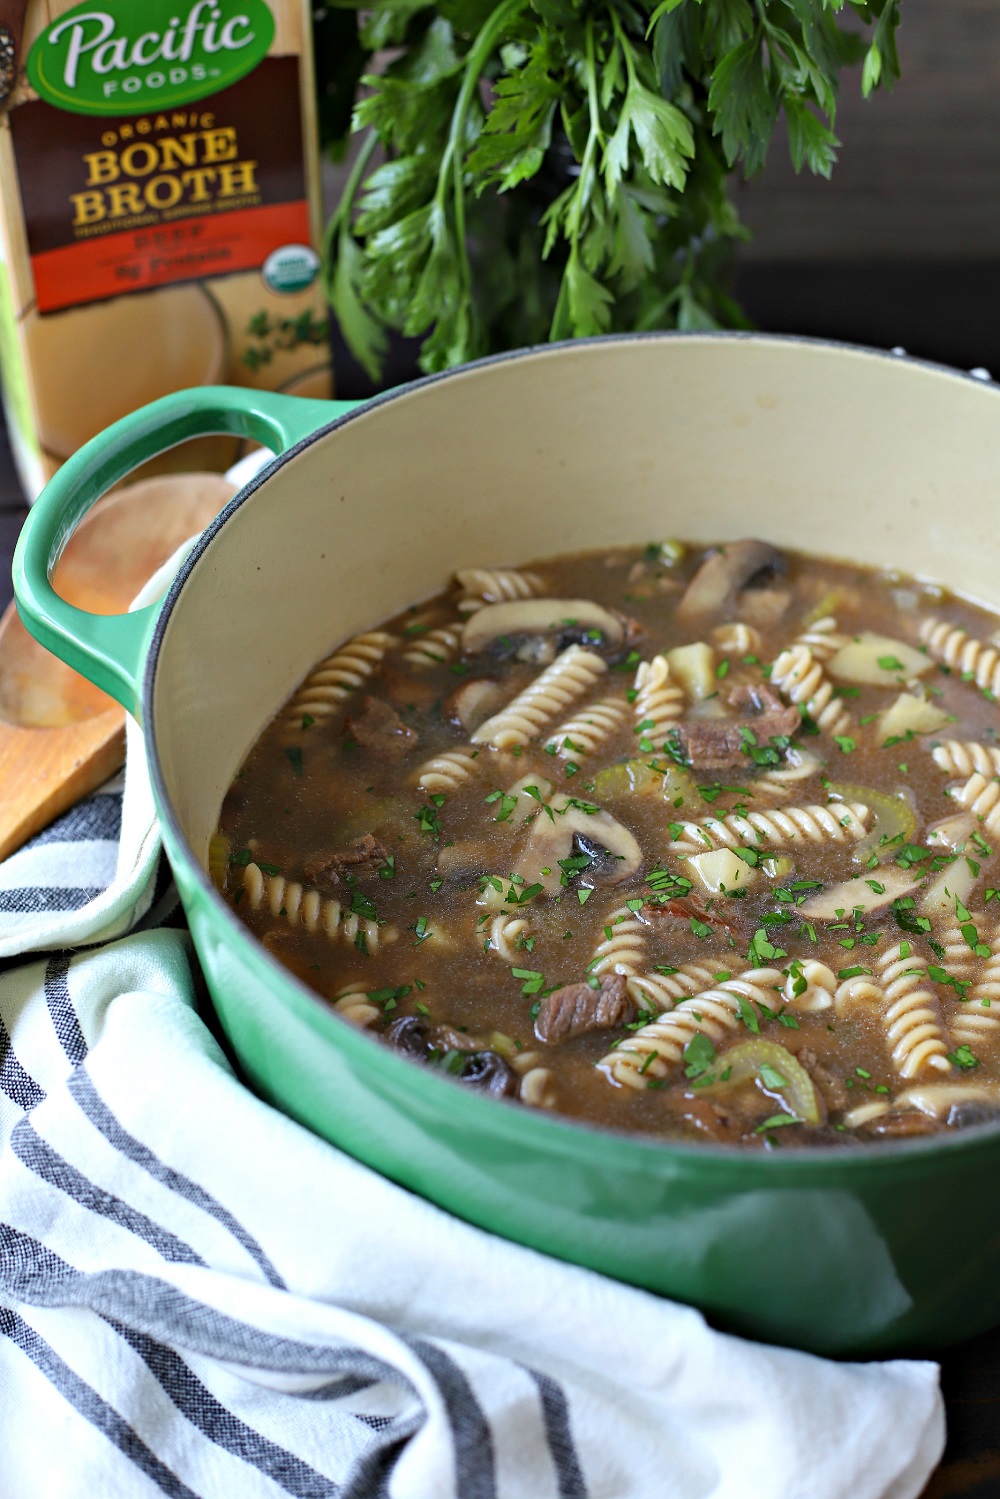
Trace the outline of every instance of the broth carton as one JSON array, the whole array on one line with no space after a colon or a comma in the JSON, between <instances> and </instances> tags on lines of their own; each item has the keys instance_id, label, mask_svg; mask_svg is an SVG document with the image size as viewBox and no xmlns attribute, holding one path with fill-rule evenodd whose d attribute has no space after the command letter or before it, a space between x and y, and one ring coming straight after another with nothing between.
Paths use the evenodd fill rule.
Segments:
<instances>
[{"instance_id":1,"label":"broth carton","mask_svg":"<svg viewBox=\"0 0 1000 1499\"><path fill-rule=\"evenodd\" d=\"M331 394L326 304L319 284L321 207L309 0L26 0L0 0L0 95L9 90L0 120L0 361L8 426L21 480L30 499L80 444L122 415L169 391L205 383L234 383L320 396ZM232 440L210 438L167 456L161 467L224 466L234 455Z\"/></svg>"}]
</instances>

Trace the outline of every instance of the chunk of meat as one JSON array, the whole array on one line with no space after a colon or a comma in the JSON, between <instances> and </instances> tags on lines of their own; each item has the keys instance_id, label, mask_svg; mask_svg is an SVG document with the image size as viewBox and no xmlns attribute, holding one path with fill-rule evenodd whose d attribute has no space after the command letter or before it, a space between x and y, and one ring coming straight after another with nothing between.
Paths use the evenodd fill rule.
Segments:
<instances>
[{"instance_id":1,"label":"chunk of meat","mask_svg":"<svg viewBox=\"0 0 1000 1499\"><path fill-rule=\"evenodd\" d=\"M624 975L603 975L598 989L584 982L566 985L552 992L543 1001L535 1022L535 1035L546 1044L558 1043L593 1031L611 1029L632 1020L635 1014L635 1007L628 994Z\"/></svg>"},{"instance_id":2,"label":"chunk of meat","mask_svg":"<svg viewBox=\"0 0 1000 1499\"><path fill-rule=\"evenodd\" d=\"M747 764L745 730L752 732L756 745L767 746L776 737L790 738L800 727L801 717L798 708L785 706L766 686L740 685L730 694L729 703L741 715L734 719L690 719L678 726L677 733L682 748L692 767L697 770L723 769Z\"/></svg>"},{"instance_id":3,"label":"chunk of meat","mask_svg":"<svg viewBox=\"0 0 1000 1499\"><path fill-rule=\"evenodd\" d=\"M307 882L323 890L332 890L344 883L347 875L360 876L370 875L387 862L388 854L384 845L369 832L349 847L330 854L317 854L305 859L303 866L303 874Z\"/></svg>"},{"instance_id":4,"label":"chunk of meat","mask_svg":"<svg viewBox=\"0 0 1000 1499\"><path fill-rule=\"evenodd\" d=\"M400 760L413 750L419 741L418 732L406 724L389 704L368 694L364 699L362 712L358 716L348 718L346 722L346 733L365 749L377 756L392 761Z\"/></svg>"}]
</instances>

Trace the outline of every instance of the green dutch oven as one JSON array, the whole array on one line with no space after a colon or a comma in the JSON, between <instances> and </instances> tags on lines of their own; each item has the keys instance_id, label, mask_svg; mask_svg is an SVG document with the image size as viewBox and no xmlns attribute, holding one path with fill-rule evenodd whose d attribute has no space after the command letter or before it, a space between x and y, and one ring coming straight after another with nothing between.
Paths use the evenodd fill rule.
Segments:
<instances>
[{"instance_id":1,"label":"green dutch oven","mask_svg":"<svg viewBox=\"0 0 1000 1499\"><path fill-rule=\"evenodd\" d=\"M457 566L509 564L577 548L609 548L673 534L699 543L757 534L779 544L919 574L1000 608L1000 570L992 537L1000 478L1000 391L942 368L849 347L751 335L622 337L528 351L458 369L354 407L237 389L203 388L166 397L118 423L68 460L32 510L14 560L17 603L27 628L56 654L116 697L143 722L163 836L215 1006L249 1082L268 1100L377 1170L468 1220L527 1245L699 1306L722 1325L748 1335L836 1354L926 1347L966 1337L1000 1320L1000 1127L862 1150L815 1149L768 1154L618 1135L467 1092L346 1024L268 955L217 895L206 873L207 847L226 788L255 738L312 664L336 643L441 588ZM158 452L195 435L225 432L260 441L281 454L204 532L162 605L116 618L88 616L57 597L47 579L70 532L105 489Z\"/></svg>"}]
</instances>

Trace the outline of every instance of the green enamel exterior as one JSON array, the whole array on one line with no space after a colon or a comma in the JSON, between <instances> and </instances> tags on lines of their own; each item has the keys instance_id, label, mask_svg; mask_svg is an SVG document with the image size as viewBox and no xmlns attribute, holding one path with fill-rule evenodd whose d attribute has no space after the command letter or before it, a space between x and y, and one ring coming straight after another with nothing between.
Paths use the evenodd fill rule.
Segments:
<instances>
[{"instance_id":1,"label":"green enamel exterior","mask_svg":"<svg viewBox=\"0 0 1000 1499\"><path fill-rule=\"evenodd\" d=\"M75 113L116 117L177 107L213 95L247 75L266 56L275 34L274 16L263 0L189 0L183 7L174 0L119 0L112 9L85 2L59 16L34 43L27 58L27 76L40 97L60 109Z\"/></svg>"},{"instance_id":2,"label":"green enamel exterior","mask_svg":"<svg viewBox=\"0 0 1000 1499\"><path fill-rule=\"evenodd\" d=\"M122 616L95 616L68 605L53 590L48 580L72 531L101 495L149 458L193 437L223 432L257 441L279 454L351 408L354 403L309 400L240 388L209 386L171 394L127 416L81 448L61 467L29 513L13 557L13 577L19 612L28 629L50 650L117 700L141 722L141 682L149 636L160 611L156 605Z\"/></svg>"},{"instance_id":3,"label":"green enamel exterior","mask_svg":"<svg viewBox=\"0 0 1000 1499\"><path fill-rule=\"evenodd\" d=\"M991 1185L1000 1157L1000 1131L976 1128L944 1141L918 1141L872 1150L777 1151L772 1155L666 1143L583 1128L563 1119L479 1097L403 1059L342 1021L268 956L222 902L180 835L163 789L154 736L150 756L165 842L215 1005L249 1082L263 1097L375 1169L472 1222L529 1246L698 1306L720 1324L739 1333L834 1354L923 1349L964 1338L1000 1321L1000 1200ZM22 618L37 638L136 712L144 661L157 610L114 620L82 615L55 597L46 578L68 533L105 488L167 445L209 431L237 432L281 449L348 409L344 404L308 402L239 390L208 390L172 396L127 418L66 463L30 515L15 561L15 584Z\"/></svg>"}]
</instances>

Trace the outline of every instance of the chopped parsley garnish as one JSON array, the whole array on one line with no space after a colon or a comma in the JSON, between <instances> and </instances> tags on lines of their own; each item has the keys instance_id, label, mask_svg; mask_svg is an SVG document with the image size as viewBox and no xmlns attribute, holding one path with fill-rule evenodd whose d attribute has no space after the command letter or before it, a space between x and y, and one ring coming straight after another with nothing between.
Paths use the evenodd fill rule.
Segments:
<instances>
[{"instance_id":1,"label":"chopped parsley garnish","mask_svg":"<svg viewBox=\"0 0 1000 1499\"><path fill-rule=\"evenodd\" d=\"M963 1070L970 1070L980 1065L979 1060L974 1055L968 1045L961 1045L952 1053L948 1053L948 1060L958 1067Z\"/></svg>"},{"instance_id":2,"label":"chopped parsley garnish","mask_svg":"<svg viewBox=\"0 0 1000 1499\"><path fill-rule=\"evenodd\" d=\"M301 777L303 769L303 752L301 748L296 746L285 747L284 753L289 762L296 777Z\"/></svg>"},{"instance_id":3,"label":"chopped parsley garnish","mask_svg":"<svg viewBox=\"0 0 1000 1499\"><path fill-rule=\"evenodd\" d=\"M696 1032L683 1049L683 1059L685 1063L685 1075L690 1078L700 1077L709 1070L716 1059L716 1049L708 1036L701 1032Z\"/></svg>"}]
</instances>

